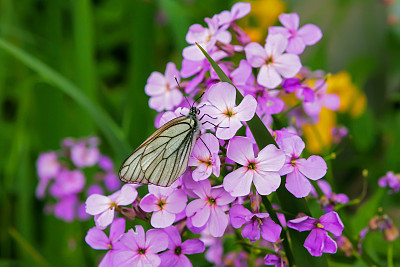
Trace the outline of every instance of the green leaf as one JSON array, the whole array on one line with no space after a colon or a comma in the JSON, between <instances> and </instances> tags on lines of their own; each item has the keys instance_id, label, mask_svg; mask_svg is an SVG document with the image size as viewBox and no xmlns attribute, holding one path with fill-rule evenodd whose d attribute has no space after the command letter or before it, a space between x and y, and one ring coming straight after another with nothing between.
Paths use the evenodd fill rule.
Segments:
<instances>
[{"instance_id":1,"label":"green leaf","mask_svg":"<svg viewBox=\"0 0 400 267\"><path fill-rule=\"evenodd\" d=\"M122 131L106 112L101 109L96 103L91 101L79 88L60 74L36 58L10 43L1 38L0 39L0 48L7 52L15 57L27 66L39 74L48 82L69 96L84 108L90 115L108 140L111 146L112 146L118 157L123 157L129 153L129 147L125 140L125 138Z\"/></svg>"},{"instance_id":2,"label":"green leaf","mask_svg":"<svg viewBox=\"0 0 400 267\"><path fill-rule=\"evenodd\" d=\"M292 250L287 246L284 245L290 265L296 264L298 266L327 266L327 262L325 257L312 257L303 245L308 233L306 232L301 232L301 233L289 228L289 232L291 240ZM294 197L292 194L287 191L284 185L286 180L283 178L280 188L277 191L278 198L281 204L281 209L292 214L303 213L311 215L305 200L304 198L299 199ZM270 144L274 144L278 147L274 139L259 117L256 115L247 123L252 133L259 148L262 148ZM219 77L222 82L227 82L235 86L238 93L236 99L237 103L241 102L243 98L239 91L233 83L216 63L198 43L197 45L203 53ZM262 196L262 200L273 220L278 223L276 213L272 210L272 206L266 196ZM286 219L289 220L295 218L285 214ZM292 263L291 255L293 251L294 261ZM287 237L286 235L284 242L287 242Z\"/></svg>"}]
</instances>

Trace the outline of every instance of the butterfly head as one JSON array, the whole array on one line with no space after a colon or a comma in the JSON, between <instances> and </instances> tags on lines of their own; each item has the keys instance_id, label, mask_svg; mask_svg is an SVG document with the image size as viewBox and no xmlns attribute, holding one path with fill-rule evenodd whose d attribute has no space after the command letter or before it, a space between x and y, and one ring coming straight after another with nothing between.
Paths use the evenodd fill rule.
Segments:
<instances>
[{"instance_id":1,"label":"butterfly head","mask_svg":"<svg viewBox=\"0 0 400 267\"><path fill-rule=\"evenodd\" d=\"M199 109L196 107L192 107L191 106L190 111L189 113L195 115L199 115L200 113L200 109Z\"/></svg>"}]
</instances>

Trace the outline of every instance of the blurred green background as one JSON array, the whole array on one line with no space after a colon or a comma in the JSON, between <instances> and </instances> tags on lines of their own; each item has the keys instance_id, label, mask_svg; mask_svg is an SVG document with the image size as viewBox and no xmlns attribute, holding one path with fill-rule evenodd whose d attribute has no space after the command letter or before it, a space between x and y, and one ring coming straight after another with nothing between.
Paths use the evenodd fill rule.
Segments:
<instances>
[{"instance_id":1,"label":"blurred green background","mask_svg":"<svg viewBox=\"0 0 400 267\"><path fill-rule=\"evenodd\" d=\"M101 152L112 156L117 167L133 147L137 147L154 129L153 122L156 112L149 109L144 89L147 79L152 71L164 72L167 62L172 61L180 67L182 58L181 51L186 46L185 35L190 25L196 23L204 24L203 17L210 17L223 10L229 10L235 1L185 0L0 0L0 197L0 266L93 266L102 253L92 250L83 240L94 221L66 223L43 213L44 203L35 198L35 188L38 182L35 163L39 153L59 149L62 138L71 137L99 136L102 141ZM314 23L322 29L324 37L316 46L307 49L301 57L304 65L334 73L346 70L355 84L366 94L368 105L365 112L355 119L345 114L339 116L339 122L349 128L352 138L337 159L331 163L337 190L358 198L362 187L362 169L368 169L368 196L365 205L355 213L359 220L352 225L355 231L361 230L380 205L399 225L399 195L382 198L386 195L377 189L377 180L389 170L400 172L400 26L397 15L400 15L400 1L356 0L305 0L299 1L259 0L251 2L265 2L278 10L299 13L302 24ZM278 14L266 8L265 15L266 23L276 23Z\"/></svg>"}]
</instances>

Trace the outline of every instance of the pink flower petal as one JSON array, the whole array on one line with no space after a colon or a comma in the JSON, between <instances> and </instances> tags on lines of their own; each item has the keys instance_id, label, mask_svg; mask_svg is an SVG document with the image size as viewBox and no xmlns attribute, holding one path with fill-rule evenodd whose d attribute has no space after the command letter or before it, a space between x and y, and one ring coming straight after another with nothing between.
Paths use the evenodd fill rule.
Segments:
<instances>
[{"instance_id":1,"label":"pink flower petal","mask_svg":"<svg viewBox=\"0 0 400 267\"><path fill-rule=\"evenodd\" d=\"M278 171L282 168L284 164L286 159L285 155L283 151L278 149L275 145L271 144L261 150L258 155L257 159L258 161L257 166L257 170L266 171Z\"/></svg>"},{"instance_id":2,"label":"pink flower petal","mask_svg":"<svg viewBox=\"0 0 400 267\"><path fill-rule=\"evenodd\" d=\"M222 237L228 224L228 216L222 209L217 206L211 209L211 213L209 225L210 233L213 237Z\"/></svg>"},{"instance_id":3,"label":"pink flower petal","mask_svg":"<svg viewBox=\"0 0 400 267\"><path fill-rule=\"evenodd\" d=\"M210 217L210 212L211 214L210 207L208 206L206 206L202 208L196 211L196 212L191 218L193 226L197 227L201 227L207 223Z\"/></svg>"},{"instance_id":4,"label":"pink flower petal","mask_svg":"<svg viewBox=\"0 0 400 267\"><path fill-rule=\"evenodd\" d=\"M243 17L249 13L251 9L251 4L249 3L239 2L235 4L234 4L231 9L231 14L233 19L235 20Z\"/></svg>"},{"instance_id":5,"label":"pink flower petal","mask_svg":"<svg viewBox=\"0 0 400 267\"><path fill-rule=\"evenodd\" d=\"M287 226L300 232L307 231L309 231L315 228L315 224L317 221L318 220L308 216L306 216L298 218L294 219L293 219L287 222Z\"/></svg>"},{"instance_id":6,"label":"pink flower petal","mask_svg":"<svg viewBox=\"0 0 400 267\"><path fill-rule=\"evenodd\" d=\"M335 110L339 109L340 105L340 99L338 95L334 94L324 94L321 98L320 96L320 101L322 105L331 110Z\"/></svg>"},{"instance_id":7,"label":"pink flower petal","mask_svg":"<svg viewBox=\"0 0 400 267\"><path fill-rule=\"evenodd\" d=\"M115 202L119 205L124 206L124 205L128 205L134 202L138 194L136 189L135 185L126 184L121 188L121 192Z\"/></svg>"},{"instance_id":8,"label":"pink flower petal","mask_svg":"<svg viewBox=\"0 0 400 267\"><path fill-rule=\"evenodd\" d=\"M96 215L101 213L105 211L110 208L111 200L111 199L105 196L98 194L91 194L86 201L86 212L91 215Z\"/></svg>"},{"instance_id":9,"label":"pink flower petal","mask_svg":"<svg viewBox=\"0 0 400 267\"><path fill-rule=\"evenodd\" d=\"M151 225L156 228L164 228L172 225L175 220L176 216L175 214L169 212L164 209L163 210L155 211L153 213L151 219Z\"/></svg>"},{"instance_id":10,"label":"pink flower petal","mask_svg":"<svg viewBox=\"0 0 400 267\"><path fill-rule=\"evenodd\" d=\"M146 243L145 232L143 226L139 225L136 225L135 228L136 231L134 232L131 228L133 236L133 237L138 247L142 248L146 248ZM127 246L127 242L122 242L125 243ZM128 233L130 231L129 229ZM125 236L126 235L122 236L125 237Z\"/></svg>"},{"instance_id":11,"label":"pink flower petal","mask_svg":"<svg viewBox=\"0 0 400 267\"><path fill-rule=\"evenodd\" d=\"M336 212L332 211L320 217L319 221L324 227L323 229L328 231L338 237L341 235L344 228L344 226L339 216Z\"/></svg>"},{"instance_id":12,"label":"pink flower petal","mask_svg":"<svg viewBox=\"0 0 400 267\"><path fill-rule=\"evenodd\" d=\"M147 231L146 236L146 243L145 248L146 246L146 255L148 251L149 252L151 252L149 254L157 253L164 250L168 247L168 237L164 231L159 230L155 229L152 229Z\"/></svg>"},{"instance_id":13,"label":"pink flower petal","mask_svg":"<svg viewBox=\"0 0 400 267\"><path fill-rule=\"evenodd\" d=\"M295 76L300 70L302 65L301 64L300 58L296 55L292 54L283 54L278 57L274 58L273 66L277 72L286 78L291 78Z\"/></svg>"},{"instance_id":14,"label":"pink flower petal","mask_svg":"<svg viewBox=\"0 0 400 267\"><path fill-rule=\"evenodd\" d=\"M285 38L289 38L291 35L291 34L288 29L284 28L286 27L276 26L272 26L268 28L268 33L272 35L280 34L284 36Z\"/></svg>"},{"instance_id":15,"label":"pink flower petal","mask_svg":"<svg viewBox=\"0 0 400 267\"><path fill-rule=\"evenodd\" d=\"M235 85L238 85L245 84L251 75L252 73L252 68L250 64L245 60L242 59L239 64L238 68L233 71L232 70L231 76L232 80Z\"/></svg>"},{"instance_id":16,"label":"pink flower petal","mask_svg":"<svg viewBox=\"0 0 400 267\"><path fill-rule=\"evenodd\" d=\"M234 201L235 199L235 197L231 196L221 185L219 186L213 187L211 197L214 197L218 206L223 206L228 204Z\"/></svg>"},{"instance_id":17,"label":"pink flower petal","mask_svg":"<svg viewBox=\"0 0 400 267\"><path fill-rule=\"evenodd\" d=\"M265 62L267 58L267 54L265 50L260 44L254 42L249 44L245 46L245 52L247 60L251 66L257 68L262 66Z\"/></svg>"},{"instance_id":18,"label":"pink flower petal","mask_svg":"<svg viewBox=\"0 0 400 267\"><path fill-rule=\"evenodd\" d=\"M116 253L114 257L113 266L120 266L124 267L135 266L137 263L140 256L136 253L132 251L128 250L123 250L125 251L120 251Z\"/></svg>"},{"instance_id":19,"label":"pink flower petal","mask_svg":"<svg viewBox=\"0 0 400 267\"><path fill-rule=\"evenodd\" d=\"M294 172L288 174L287 177L286 181L286 185L285 185L288 191L298 198L304 197L308 195L311 190L311 184L307 178L299 171L295 168Z\"/></svg>"},{"instance_id":20,"label":"pink flower petal","mask_svg":"<svg viewBox=\"0 0 400 267\"><path fill-rule=\"evenodd\" d=\"M228 158L244 166L247 166L249 162L254 160L254 154L253 147L251 142L248 138L236 136L229 141L229 144L227 150L227 154Z\"/></svg>"},{"instance_id":21,"label":"pink flower petal","mask_svg":"<svg viewBox=\"0 0 400 267\"><path fill-rule=\"evenodd\" d=\"M325 238L326 238L327 234L324 230L320 229L313 229L308 236L305 241L304 246L310 253L313 256L322 256L322 252Z\"/></svg>"},{"instance_id":22,"label":"pink flower petal","mask_svg":"<svg viewBox=\"0 0 400 267\"><path fill-rule=\"evenodd\" d=\"M305 147L305 144L302 139L298 136L295 135L290 137L280 139L276 140L280 148L284 150L285 154L291 158L294 157L294 158L298 158L301 154Z\"/></svg>"},{"instance_id":23,"label":"pink flower petal","mask_svg":"<svg viewBox=\"0 0 400 267\"><path fill-rule=\"evenodd\" d=\"M209 102L223 112L230 110L235 106L236 92L235 88L230 84L226 82L221 82L211 86L208 91L207 96Z\"/></svg>"},{"instance_id":24,"label":"pink flower petal","mask_svg":"<svg viewBox=\"0 0 400 267\"><path fill-rule=\"evenodd\" d=\"M303 26L297 31L297 36L301 37L306 45L313 45L319 41L322 37L323 36L321 31L319 27L315 25L311 24L307 24Z\"/></svg>"},{"instance_id":25,"label":"pink flower petal","mask_svg":"<svg viewBox=\"0 0 400 267\"><path fill-rule=\"evenodd\" d=\"M172 194L168 196L166 203L165 208L168 212L174 213L176 214L181 212L185 209L187 201L187 196L182 189L176 189Z\"/></svg>"},{"instance_id":26,"label":"pink flower petal","mask_svg":"<svg viewBox=\"0 0 400 267\"><path fill-rule=\"evenodd\" d=\"M257 78L257 82L261 85L266 87L270 89L276 88L282 81L282 79L280 75L271 63L268 65L262 65L258 74Z\"/></svg>"},{"instance_id":27,"label":"pink flower petal","mask_svg":"<svg viewBox=\"0 0 400 267\"><path fill-rule=\"evenodd\" d=\"M191 25L188 32L186 36L186 41L190 44L194 44L195 42L199 42L199 40L205 39L208 35L209 34L208 29L199 24L193 24L195 25Z\"/></svg>"},{"instance_id":28,"label":"pink flower petal","mask_svg":"<svg viewBox=\"0 0 400 267\"><path fill-rule=\"evenodd\" d=\"M268 195L273 192L277 190L279 187L281 182L281 178L279 174L276 172L259 172L254 175L253 181L258 193L261 195Z\"/></svg>"},{"instance_id":29,"label":"pink flower petal","mask_svg":"<svg viewBox=\"0 0 400 267\"><path fill-rule=\"evenodd\" d=\"M331 253L333 254L337 252L337 243L328 235L325 236L324 245L322 251L322 252L327 253Z\"/></svg>"},{"instance_id":30,"label":"pink flower petal","mask_svg":"<svg viewBox=\"0 0 400 267\"><path fill-rule=\"evenodd\" d=\"M152 72L152 73L148 79L147 82L145 89L145 93L148 95L152 96L161 94L165 92L166 88L167 82L164 76L159 72Z\"/></svg>"},{"instance_id":31,"label":"pink flower petal","mask_svg":"<svg viewBox=\"0 0 400 267\"><path fill-rule=\"evenodd\" d=\"M180 77L179 72L176 67L174 63L170 62L166 65L165 78L170 88L176 88L177 86L177 84L175 78L175 76L180 84Z\"/></svg>"},{"instance_id":32,"label":"pink flower petal","mask_svg":"<svg viewBox=\"0 0 400 267\"><path fill-rule=\"evenodd\" d=\"M89 230L85 238L86 243L94 249L101 250L106 250L110 249L108 245L109 245L109 240L106 234L101 230L95 227L94 227L90 229Z\"/></svg>"},{"instance_id":33,"label":"pink flower petal","mask_svg":"<svg viewBox=\"0 0 400 267\"><path fill-rule=\"evenodd\" d=\"M244 196L249 194L253 178L253 174L251 171L247 171L247 167L242 167L226 175L223 181L223 183L224 189L228 192L233 196Z\"/></svg>"},{"instance_id":34,"label":"pink flower petal","mask_svg":"<svg viewBox=\"0 0 400 267\"><path fill-rule=\"evenodd\" d=\"M235 117L230 117L232 118L227 118L222 121L219 125L220 127L217 128L216 135L219 139L226 140L231 139L242 126L242 123Z\"/></svg>"},{"instance_id":35,"label":"pink flower petal","mask_svg":"<svg viewBox=\"0 0 400 267\"><path fill-rule=\"evenodd\" d=\"M161 265L158 267L166 267L177 266L177 261L178 263L179 258L175 253L174 251L170 250L159 254L159 256L161 260Z\"/></svg>"},{"instance_id":36,"label":"pink flower petal","mask_svg":"<svg viewBox=\"0 0 400 267\"><path fill-rule=\"evenodd\" d=\"M110 230L109 239L113 242L117 242L122 235L124 234L125 230L125 219L123 218L116 218L111 225Z\"/></svg>"},{"instance_id":37,"label":"pink flower petal","mask_svg":"<svg viewBox=\"0 0 400 267\"><path fill-rule=\"evenodd\" d=\"M104 229L109 225L111 224L114 218L114 208L110 209L109 209L102 213L96 216L95 219L96 226L100 228L100 229Z\"/></svg>"},{"instance_id":38,"label":"pink flower petal","mask_svg":"<svg viewBox=\"0 0 400 267\"><path fill-rule=\"evenodd\" d=\"M247 217L252 215L252 213L241 205L239 204L235 204L237 205L232 206L230 210L229 211L230 220L232 227L236 228L236 229L241 227L242 225L248 221L246 218Z\"/></svg>"},{"instance_id":39,"label":"pink flower petal","mask_svg":"<svg viewBox=\"0 0 400 267\"><path fill-rule=\"evenodd\" d=\"M257 107L257 102L254 98L254 97L250 95L246 95L242 101L235 109L237 113L235 116L238 120L243 121L248 121L253 118L254 115Z\"/></svg>"},{"instance_id":40,"label":"pink flower petal","mask_svg":"<svg viewBox=\"0 0 400 267\"><path fill-rule=\"evenodd\" d=\"M306 46L302 38L297 36L296 37L290 38L289 41L288 45L286 49L287 53L290 53L298 55L302 53L303 53L304 50Z\"/></svg>"},{"instance_id":41,"label":"pink flower petal","mask_svg":"<svg viewBox=\"0 0 400 267\"><path fill-rule=\"evenodd\" d=\"M182 53L184 58L193 61L199 61L204 59L204 55L196 44L189 46L184 48ZM200 43L199 44L204 48L204 45Z\"/></svg>"},{"instance_id":42,"label":"pink flower petal","mask_svg":"<svg viewBox=\"0 0 400 267\"><path fill-rule=\"evenodd\" d=\"M197 211L205 207L206 205L205 201L201 199L195 199L188 204L186 208L186 216L189 217L193 216Z\"/></svg>"},{"instance_id":43,"label":"pink flower petal","mask_svg":"<svg viewBox=\"0 0 400 267\"><path fill-rule=\"evenodd\" d=\"M182 249L182 253L185 254L193 254L200 253L204 252L205 248L205 246L203 242L198 239L190 239L183 242L181 247Z\"/></svg>"},{"instance_id":44,"label":"pink flower petal","mask_svg":"<svg viewBox=\"0 0 400 267\"><path fill-rule=\"evenodd\" d=\"M282 55L283 52L285 51L288 44L288 39L282 35L280 34L269 34L267 37L265 47L266 52L268 56L269 57L273 57L274 63L276 59L276 58Z\"/></svg>"},{"instance_id":45,"label":"pink flower petal","mask_svg":"<svg viewBox=\"0 0 400 267\"><path fill-rule=\"evenodd\" d=\"M276 242L280 239L280 235L282 228L281 226L277 224L270 218L266 218L261 221L264 222L260 225L261 231L261 235L263 238L264 239L270 242Z\"/></svg>"},{"instance_id":46,"label":"pink flower petal","mask_svg":"<svg viewBox=\"0 0 400 267\"><path fill-rule=\"evenodd\" d=\"M325 176L327 170L327 166L325 161L319 156L318 156L312 155L314 156L310 156L307 160L303 159L300 159L296 160L296 165L301 173L305 175L308 178L312 180L317 180Z\"/></svg>"},{"instance_id":47,"label":"pink flower petal","mask_svg":"<svg viewBox=\"0 0 400 267\"><path fill-rule=\"evenodd\" d=\"M294 166L292 166L291 161L291 159L290 158L286 156L286 161L282 168L280 169L279 173L281 176L285 175L294 171Z\"/></svg>"},{"instance_id":48,"label":"pink flower petal","mask_svg":"<svg viewBox=\"0 0 400 267\"><path fill-rule=\"evenodd\" d=\"M287 28L293 30L297 30L299 26L299 23L300 19L297 13L285 14L286 13L279 15L279 19L282 24L283 25Z\"/></svg>"},{"instance_id":49,"label":"pink flower petal","mask_svg":"<svg viewBox=\"0 0 400 267\"><path fill-rule=\"evenodd\" d=\"M144 196L139 205L142 210L146 212L150 212L158 210L160 208L157 206L158 200L158 198L152 194L146 194L148 195Z\"/></svg>"}]
</instances>

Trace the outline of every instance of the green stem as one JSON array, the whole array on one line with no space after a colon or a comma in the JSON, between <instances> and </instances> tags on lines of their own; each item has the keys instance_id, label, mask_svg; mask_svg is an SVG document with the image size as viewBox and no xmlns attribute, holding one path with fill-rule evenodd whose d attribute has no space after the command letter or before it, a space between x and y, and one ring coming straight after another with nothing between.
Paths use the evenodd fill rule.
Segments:
<instances>
[{"instance_id":1,"label":"green stem","mask_svg":"<svg viewBox=\"0 0 400 267\"><path fill-rule=\"evenodd\" d=\"M393 243L391 242L388 243L387 253L387 257L388 267L392 267L394 266L393 263Z\"/></svg>"}]
</instances>

